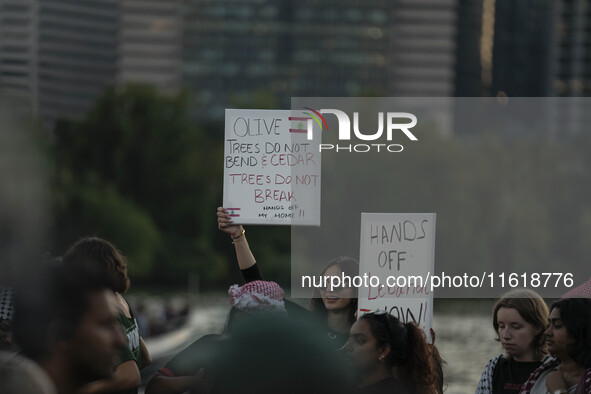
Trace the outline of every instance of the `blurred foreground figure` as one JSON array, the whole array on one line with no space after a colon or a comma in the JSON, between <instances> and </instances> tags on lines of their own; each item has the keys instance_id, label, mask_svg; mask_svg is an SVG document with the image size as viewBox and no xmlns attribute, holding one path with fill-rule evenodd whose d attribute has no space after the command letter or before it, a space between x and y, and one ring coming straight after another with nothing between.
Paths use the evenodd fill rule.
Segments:
<instances>
[{"instance_id":1,"label":"blurred foreground figure","mask_svg":"<svg viewBox=\"0 0 591 394\"><path fill-rule=\"evenodd\" d=\"M146 388L146 394L169 394L185 392L195 387L202 385L204 375L203 370L208 371L212 361L220 350L228 337L235 334L238 326L258 317L271 315L280 318L287 318L287 313L284 301L284 291L276 282L258 281L248 282L242 286L234 285L230 287L228 293L232 307L229 313L222 333L205 335L191 344L168 361L149 382Z\"/></svg>"},{"instance_id":2,"label":"blurred foreground figure","mask_svg":"<svg viewBox=\"0 0 591 394\"><path fill-rule=\"evenodd\" d=\"M66 394L77 393L80 388L94 380L110 377L117 363L117 353L127 344L118 323L116 313L109 305L114 294L106 288L106 282L98 277L81 276L66 270L60 265L53 265L46 269L39 269L36 277L16 288L13 335L23 354L38 365L38 369L26 367L27 373L35 376L34 381L42 385L43 390L39 392ZM23 393L24 388L17 385L6 391L6 387L1 381L2 393ZM32 382L24 379L23 386Z\"/></svg>"},{"instance_id":3,"label":"blurred foreground figure","mask_svg":"<svg viewBox=\"0 0 591 394\"><path fill-rule=\"evenodd\" d=\"M309 319L299 320L297 316L286 312L283 289L275 282L253 281L241 286L233 285L229 290L231 309L222 334L207 335L196 341L171 359L149 383L146 389L146 394L166 394L186 392L219 394L232 393L307 393L343 393L350 383L344 380L346 375L340 364L341 358L323 338L320 327L315 330Z\"/></svg>"},{"instance_id":4,"label":"blurred foreground figure","mask_svg":"<svg viewBox=\"0 0 591 394\"><path fill-rule=\"evenodd\" d=\"M276 316L262 316L262 317L238 323L229 338L223 342L210 364L210 369L204 372L208 384L207 391L196 389L192 393L228 394L232 393L289 394L304 393L308 394L349 393L350 383L347 379L347 374L341 363L341 359L319 334L309 324L305 325L293 319L287 319Z\"/></svg>"}]
</instances>

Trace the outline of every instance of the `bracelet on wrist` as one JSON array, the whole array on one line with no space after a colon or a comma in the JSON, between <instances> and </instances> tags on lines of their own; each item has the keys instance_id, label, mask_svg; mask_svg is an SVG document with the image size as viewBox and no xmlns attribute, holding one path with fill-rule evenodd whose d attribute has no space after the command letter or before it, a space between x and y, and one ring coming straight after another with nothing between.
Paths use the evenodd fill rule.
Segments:
<instances>
[{"instance_id":1,"label":"bracelet on wrist","mask_svg":"<svg viewBox=\"0 0 591 394\"><path fill-rule=\"evenodd\" d=\"M244 236L245 234L245 229L243 229L241 233L239 233L241 234L235 237L232 236L231 238L234 240L236 240Z\"/></svg>"}]
</instances>

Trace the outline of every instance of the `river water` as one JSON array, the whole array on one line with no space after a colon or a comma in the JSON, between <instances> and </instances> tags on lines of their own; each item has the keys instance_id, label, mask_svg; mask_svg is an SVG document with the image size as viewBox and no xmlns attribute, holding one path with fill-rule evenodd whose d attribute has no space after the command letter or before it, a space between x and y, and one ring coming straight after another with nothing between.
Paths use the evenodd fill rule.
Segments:
<instances>
[{"instance_id":1,"label":"river water","mask_svg":"<svg viewBox=\"0 0 591 394\"><path fill-rule=\"evenodd\" d=\"M455 394L473 394L483 369L487 362L493 357L501 353L502 349L500 344L494 340L494 332L491 315L492 302L476 300L435 300L435 310L433 320L433 327L436 332L436 344L442 357L447 363L444 368L445 379L447 384L446 393ZM437 308L437 301L445 303L444 308Z\"/></svg>"},{"instance_id":2,"label":"river water","mask_svg":"<svg viewBox=\"0 0 591 394\"><path fill-rule=\"evenodd\" d=\"M446 386L445 393L456 394L473 394L483 368L490 358L501 353L501 346L495 341L490 313L493 303L489 300L435 299L433 326L436 333L436 344L442 357L447 363L444 367ZM149 378L166 359L200 336L210 333L219 333L223 327L229 307L227 295L216 294L198 298L191 301L192 308L189 323L184 329L171 334L147 339L147 345L155 361L153 368L142 373L144 378Z\"/></svg>"}]
</instances>

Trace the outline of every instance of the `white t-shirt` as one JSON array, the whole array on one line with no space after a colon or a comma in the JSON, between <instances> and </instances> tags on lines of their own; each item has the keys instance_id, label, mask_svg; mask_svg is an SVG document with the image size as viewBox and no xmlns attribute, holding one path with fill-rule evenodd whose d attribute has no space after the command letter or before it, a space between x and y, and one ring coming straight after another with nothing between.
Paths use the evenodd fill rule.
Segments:
<instances>
[{"instance_id":1,"label":"white t-shirt","mask_svg":"<svg viewBox=\"0 0 591 394\"><path fill-rule=\"evenodd\" d=\"M546 382L548 377L552 370L549 370L540 375L540 376L536 381L530 392L532 394L553 394L547 389ZM568 393L573 394L576 392L577 384L568 389Z\"/></svg>"}]
</instances>

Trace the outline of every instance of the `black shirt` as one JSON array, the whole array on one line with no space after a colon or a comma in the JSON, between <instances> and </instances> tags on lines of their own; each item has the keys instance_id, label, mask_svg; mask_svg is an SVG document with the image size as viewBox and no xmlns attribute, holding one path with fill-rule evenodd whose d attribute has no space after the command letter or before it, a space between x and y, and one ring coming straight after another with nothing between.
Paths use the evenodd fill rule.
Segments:
<instances>
[{"instance_id":1,"label":"black shirt","mask_svg":"<svg viewBox=\"0 0 591 394\"><path fill-rule=\"evenodd\" d=\"M493 394L518 394L521 390L523 385L527 380L533 371L543 363L541 362L518 362L512 359L502 357L498 362L493 373Z\"/></svg>"},{"instance_id":2,"label":"black shirt","mask_svg":"<svg viewBox=\"0 0 591 394\"><path fill-rule=\"evenodd\" d=\"M264 278L258 266L259 265L255 263L254 265L246 269L241 270L242 275L246 283L259 280L264 280Z\"/></svg>"},{"instance_id":3,"label":"black shirt","mask_svg":"<svg viewBox=\"0 0 591 394\"><path fill-rule=\"evenodd\" d=\"M327 327L327 337L332 347L337 350L343 347L347 342L349 338L349 334L347 333L340 333L331 329Z\"/></svg>"}]
</instances>

